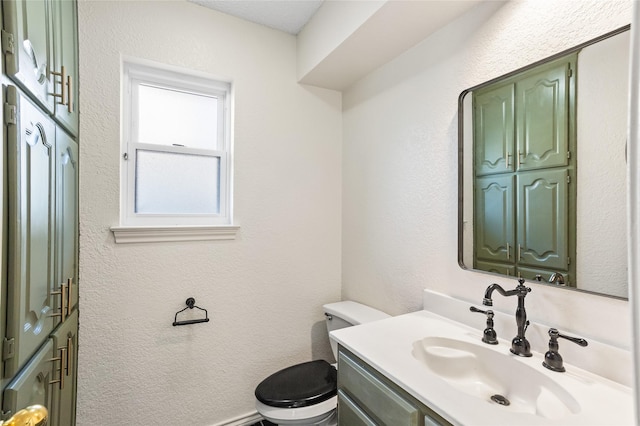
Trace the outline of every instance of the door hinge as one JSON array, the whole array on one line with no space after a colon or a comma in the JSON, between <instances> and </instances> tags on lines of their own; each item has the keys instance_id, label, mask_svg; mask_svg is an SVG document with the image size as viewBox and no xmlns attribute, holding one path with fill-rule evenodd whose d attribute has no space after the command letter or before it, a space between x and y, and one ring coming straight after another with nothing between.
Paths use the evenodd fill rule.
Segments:
<instances>
[{"instance_id":1,"label":"door hinge","mask_svg":"<svg viewBox=\"0 0 640 426\"><path fill-rule=\"evenodd\" d=\"M571 176L569 175L567 175L566 180L567 184L570 184L571 182Z\"/></svg>"},{"instance_id":2,"label":"door hinge","mask_svg":"<svg viewBox=\"0 0 640 426\"><path fill-rule=\"evenodd\" d=\"M13 124L13 125L17 124L17 106L5 102L4 107L4 122L8 125Z\"/></svg>"},{"instance_id":3,"label":"door hinge","mask_svg":"<svg viewBox=\"0 0 640 426\"><path fill-rule=\"evenodd\" d=\"M567 159L570 159L571 157L571 151L567 151Z\"/></svg>"},{"instance_id":4,"label":"door hinge","mask_svg":"<svg viewBox=\"0 0 640 426\"><path fill-rule=\"evenodd\" d=\"M571 263L571 258L569 257L567 257L567 265L570 265Z\"/></svg>"},{"instance_id":5,"label":"door hinge","mask_svg":"<svg viewBox=\"0 0 640 426\"><path fill-rule=\"evenodd\" d=\"M4 338L3 342L3 346L2 353L3 361L5 361L14 357L15 355L15 339L13 338L9 338L11 339Z\"/></svg>"},{"instance_id":6,"label":"door hinge","mask_svg":"<svg viewBox=\"0 0 640 426\"><path fill-rule=\"evenodd\" d=\"M14 35L4 30L1 30L1 40L2 48L4 53L13 54L15 54L15 44Z\"/></svg>"}]
</instances>

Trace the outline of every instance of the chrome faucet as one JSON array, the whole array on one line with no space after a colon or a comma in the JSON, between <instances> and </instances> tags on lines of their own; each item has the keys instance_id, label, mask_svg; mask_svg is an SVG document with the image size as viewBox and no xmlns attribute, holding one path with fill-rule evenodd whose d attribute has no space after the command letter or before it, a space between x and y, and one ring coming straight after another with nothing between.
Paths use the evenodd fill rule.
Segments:
<instances>
[{"instance_id":1,"label":"chrome faucet","mask_svg":"<svg viewBox=\"0 0 640 426\"><path fill-rule=\"evenodd\" d=\"M552 283L560 285L564 285L565 283L564 277L561 273L557 272L554 272L550 277L548 281L550 283Z\"/></svg>"},{"instance_id":2,"label":"chrome faucet","mask_svg":"<svg viewBox=\"0 0 640 426\"><path fill-rule=\"evenodd\" d=\"M531 288L524 286L525 279L520 278L515 289L506 292L501 286L495 283L487 287L483 301L483 305L488 306L493 306L492 294L495 289L502 295L506 297L517 295L518 302L515 314L517 329L517 335L512 340L512 346L510 350L515 355L526 357L532 356L529 343L525 336L526 329L530 323L527 319L524 301L526 296L531 290Z\"/></svg>"}]
</instances>

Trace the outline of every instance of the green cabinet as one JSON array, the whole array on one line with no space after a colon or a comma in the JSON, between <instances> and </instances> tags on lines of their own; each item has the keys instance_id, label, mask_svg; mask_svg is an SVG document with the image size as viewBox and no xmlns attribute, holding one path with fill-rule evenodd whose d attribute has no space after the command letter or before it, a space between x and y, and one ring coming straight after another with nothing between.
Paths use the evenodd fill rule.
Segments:
<instances>
[{"instance_id":1,"label":"green cabinet","mask_svg":"<svg viewBox=\"0 0 640 426\"><path fill-rule=\"evenodd\" d=\"M555 272L561 273L569 285L575 263L575 236L570 233L575 221L575 101L575 55L571 55L547 64L510 77L475 91L473 96L474 148L474 269L535 279L538 275L544 282Z\"/></svg>"},{"instance_id":2,"label":"green cabinet","mask_svg":"<svg viewBox=\"0 0 640 426\"><path fill-rule=\"evenodd\" d=\"M359 358L344 348L339 346L338 363L338 424L350 426L407 426L448 425L448 423L432 410L411 396Z\"/></svg>"},{"instance_id":3,"label":"green cabinet","mask_svg":"<svg viewBox=\"0 0 640 426\"><path fill-rule=\"evenodd\" d=\"M5 89L6 95L5 109L15 110L15 122L9 122L6 127L8 160L8 198L9 202L8 223L8 244L7 317L5 338L13 345L13 353L5 356L4 377L10 377L16 374L26 363L52 331L59 318L54 315L56 300L55 294L58 289L54 282L54 266L52 252L54 242L55 162L55 127L50 119L24 95L20 94L15 86L9 86Z\"/></svg>"},{"instance_id":4,"label":"green cabinet","mask_svg":"<svg viewBox=\"0 0 640 426\"><path fill-rule=\"evenodd\" d=\"M77 13L76 2L71 0L2 0L3 11L2 47L4 54L5 73L23 90L48 112L53 114L53 118L73 135L78 135L78 110L77 106L78 92L78 60Z\"/></svg>"},{"instance_id":5,"label":"green cabinet","mask_svg":"<svg viewBox=\"0 0 640 426\"><path fill-rule=\"evenodd\" d=\"M77 25L76 2L72 0L2 0L2 69L5 75L2 88L3 149L0 163L2 174L2 248L0 254L2 277L0 328L2 332L2 391L0 395L1 419L5 420L18 410L34 404L44 404L49 410L49 424L55 426L75 426L78 320L78 157Z\"/></svg>"}]
</instances>

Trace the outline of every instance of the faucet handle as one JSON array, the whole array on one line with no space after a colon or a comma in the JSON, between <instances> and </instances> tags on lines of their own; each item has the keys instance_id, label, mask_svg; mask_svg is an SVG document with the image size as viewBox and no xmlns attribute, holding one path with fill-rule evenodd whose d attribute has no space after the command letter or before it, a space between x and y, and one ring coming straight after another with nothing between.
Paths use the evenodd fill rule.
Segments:
<instances>
[{"instance_id":1,"label":"faucet handle","mask_svg":"<svg viewBox=\"0 0 640 426\"><path fill-rule=\"evenodd\" d=\"M487 318L486 323L486 327L483 332L483 336L482 341L485 343L494 345L498 344L497 335L494 329L494 323L493 319L494 317L494 313L492 310L488 310L484 311L473 306L471 306L469 311L474 312L481 313L485 314Z\"/></svg>"},{"instance_id":2,"label":"faucet handle","mask_svg":"<svg viewBox=\"0 0 640 426\"><path fill-rule=\"evenodd\" d=\"M584 347L588 345L588 342L584 339L560 334L558 330L554 328L550 328L548 333L550 337L549 344L549 349L545 354L545 361L542 362L543 366L553 371L560 372L564 372L565 370L562 357L558 351L559 347L557 339L560 337Z\"/></svg>"}]
</instances>

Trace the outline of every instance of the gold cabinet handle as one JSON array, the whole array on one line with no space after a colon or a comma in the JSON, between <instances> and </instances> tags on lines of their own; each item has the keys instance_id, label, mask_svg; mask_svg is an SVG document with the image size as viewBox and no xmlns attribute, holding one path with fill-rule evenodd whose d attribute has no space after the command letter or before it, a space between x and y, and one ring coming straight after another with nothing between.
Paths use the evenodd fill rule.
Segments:
<instances>
[{"instance_id":1,"label":"gold cabinet handle","mask_svg":"<svg viewBox=\"0 0 640 426\"><path fill-rule=\"evenodd\" d=\"M518 244L518 255L517 259L520 260L522 259L521 252L522 252L522 248L520 244Z\"/></svg>"},{"instance_id":2,"label":"gold cabinet handle","mask_svg":"<svg viewBox=\"0 0 640 426\"><path fill-rule=\"evenodd\" d=\"M526 162L522 159L525 158L526 158L526 153L523 155L520 150L519 148L518 151L518 166L519 166Z\"/></svg>"},{"instance_id":3,"label":"gold cabinet handle","mask_svg":"<svg viewBox=\"0 0 640 426\"><path fill-rule=\"evenodd\" d=\"M41 405L31 405L19 411L6 421L0 421L0 426L22 426L26 425L41 426L45 426L48 421L48 412L47 408Z\"/></svg>"},{"instance_id":4,"label":"gold cabinet handle","mask_svg":"<svg viewBox=\"0 0 640 426\"><path fill-rule=\"evenodd\" d=\"M72 113L74 108L73 107L73 91L72 76L68 74L67 79L67 93L68 91L67 98L67 112Z\"/></svg>"},{"instance_id":5,"label":"gold cabinet handle","mask_svg":"<svg viewBox=\"0 0 640 426\"><path fill-rule=\"evenodd\" d=\"M506 153L506 169L510 169L510 160L512 156L513 155L507 152Z\"/></svg>"},{"instance_id":6,"label":"gold cabinet handle","mask_svg":"<svg viewBox=\"0 0 640 426\"><path fill-rule=\"evenodd\" d=\"M60 77L60 81L56 81L54 84L54 93L50 93L50 95L56 98L60 98L58 103L62 105L67 105L67 94L65 91L65 85L67 78L66 70L64 66L61 66L61 71L59 72L51 71L51 74L55 76ZM60 86L60 93L56 93L55 87L58 83Z\"/></svg>"},{"instance_id":7,"label":"gold cabinet handle","mask_svg":"<svg viewBox=\"0 0 640 426\"><path fill-rule=\"evenodd\" d=\"M54 384L58 383L60 390L64 389L64 378L65 376L63 362L68 358L65 355L67 351L67 347L63 347L58 349L61 353L60 357L50 359L51 363L52 362L60 361L60 368L56 371L60 371L60 378L55 380L50 381L49 384Z\"/></svg>"},{"instance_id":8,"label":"gold cabinet handle","mask_svg":"<svg viewBox=\"0 0 640 426\"><path fill-rule=\"evenodd\" d=\"M59 313L54 313L49 316L54 317L60 316L63 323L66 318L68 311L68 307L69 306L65 307L65 302L68 302L67 293L67 284L60 284L60 290L58 291L51 292L52 295L61 295L61 304Z\"/></svg>"},{"instance_id":9,"label":"gold cabinet handle","mask_svg":"<svg viewBox=\"0 0 640 426\"><path fill-rule=\"evenodd\" d=\"M73 344L73 340L71 336L70 335L67 339L66 356L66 374L68 377L71 373L71 365L73 358L72 359L73 354L72 352Z\"/></svg>"},{"instance_id":10,"label":"gold cabinet handle","mask_svg":"<svg viewBox=\"0 0 640 426\"><path fill-rule=\"evenodd\" d=\"M68 277L67 282L67 316L70 316L73 306L72 290L73 286L73 279Z\"/></svg>"},{"instance_id":11,"label":"gold cabinet handle","mask_svg":"<svg viewBox=\"0 0 640 426\"><path fill-rule=\"evenodd\" d=\"M511 259L510 258L510 245L508 242L506 246L507 256L507 260Z\"/></svg>"}]
</instances>

